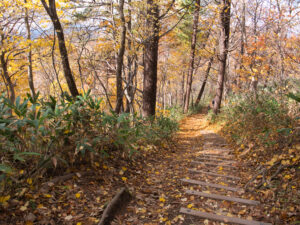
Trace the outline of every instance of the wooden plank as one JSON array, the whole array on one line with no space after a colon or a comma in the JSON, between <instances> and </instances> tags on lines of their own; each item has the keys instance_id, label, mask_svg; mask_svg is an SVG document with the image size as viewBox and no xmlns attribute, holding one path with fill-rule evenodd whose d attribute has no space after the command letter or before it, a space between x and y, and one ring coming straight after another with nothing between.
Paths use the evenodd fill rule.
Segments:
<instances>
[{"instance_id":1,"label":"wooden plank","mask_svg":"<svg viewBox=\"0 0 300 225\"><path fill-rule=\"evenodd\" d=\"M204 154L204 153L199 156L208 157L220 159L232 159L232 156L234 155L227 155L229 154L224 155L223 153L223 155L221 154L215 153L217 154Z\"/></svg>"},{"instance_id":2,"label":"wooden plank","mask_svg":"<svg viewBox=\"0 0 300 225\"><path fill-rule=\"evenodd\" d=\"M258 221L251 220L247 220L236 217L232 217L220 215L198 211L186 208L181 208L180 211L180 213L182 213L199 217L206 219L228 223L232 223L244 225L272 225L271 223L267 223Z\"/></svg>"},{"instance_id":3,"label":"wooden plank","mask_svg":"<svg viewBox=\"0 0 300 225\"><path fill-rule=\"evenodd\" d=\"M222 189L232 191L240 191L243 190L238 188L226 186L217 184L202 182L197 180L189 179L181 179L181 181L188 183L195 184L203 186L208 186L210 187Z\"/></svg>"},{"instance_id":4,"label":"wooden plank","mask_svg":"<svg viewBox=\"0 0 300 225\"><path fill-rule=\"evenodd\" d=\"M196 158L199 160L205 160L218 162L225 163L237 163L237 161L230 160L224 159L223 160L211 158L207 157L208 158L198 157Z\"/></svg>"},{"instance_id":5,"label":"wooden plank","mask_svg":"<svg viewBox=\"0 0 300 225\"><path fill-rule=\"evenodd\" d=\"M195 195L208 198L220 200L224 200L228 201L241 203L249 205L259 205L260 203L260 202L252 200L245 199L233 197L221 195L207 193L191 190L186 190L187 195L188 194Z\"/></svg>"},{"instance_id":6,"label":"wooden plank","mask_svg":"<svg viewBox=\"0 0 300 225\"><path fill-rule=\"evenodd\" d=\"M202 170L188 169L189 172L200 173L201 173L213 176L217 176L227 178L237 180L241 180L239 179L241 178L237 177L226 175L215 173L203 171Z\"/></svg>"},{"instance_id":7,"label":"wooden plank","mask_svg":"<svg viewBox=\"0 0 300 225\"><path fill-rule=\"evenodd\" d=\"M193 161L190 163L201 164L209 166L225 167L232 169L237 169L237 167L235 166L230 165L226 164L221 164L215 163L205 162L197 161Z\"/></svg>"}]
</instances>

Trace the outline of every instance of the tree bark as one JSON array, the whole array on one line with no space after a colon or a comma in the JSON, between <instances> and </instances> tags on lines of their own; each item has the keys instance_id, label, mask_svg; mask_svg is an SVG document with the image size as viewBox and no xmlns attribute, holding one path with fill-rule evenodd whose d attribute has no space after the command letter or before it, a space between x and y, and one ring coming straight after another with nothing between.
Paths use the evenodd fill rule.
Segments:
<instances>
[{"instance_id":1,"label":"tree bark","mask_svg":"<svg viewBox=\"0 0 300 225\"><path fill-rule=\"evenodd\" d=\"M201 99L204 92L207 81L210 71L213 61L213 55L209 60L208 65L206 70L204 79L202 83L201 88L198 95L196 100L195 105L196 106L198 105Z\"/></svg>"},{"instance_id":2,"label":"tree bark","mask_svg":"<svg viewBox=\"0 0 300 225\"><path fill-rule=\"evenodd\" d=\"M195 54L197 38L198 28L198 24L200 8L200 0L196 0L195 5L195 9L193 19L193 32L191 45L190 60L189 70L188 73L186 87L185 95L184 108L184 113L187 113L188 111L190 98L191 92L192 83L194 68Z\"/></svg>"},{"instance_id":3,"label":"tree bark","mask_svg":"<svg viewBox=\"0 0 300 225\"><path fill-rule=\"evenodd\" d=\"M245 0L243 0L242 7L242 13L241 30L241 36L240 51L238 69L238 74L236 79L236 84L239 89L241 88L241 75L240 77L241 70L243 66L243 58L245 53L246 35L246 5Z\"/></svg>"},{"instance_id":4,"label":"tree bark","mask_svg":"<svg viewBox=\"0 0 300 225\"><path fill-rule=\"evenodd\" d=\"M10 98L11 103L14 103L15 101L15 85L13 83L11 78L8 73L7 62L5 59L5 52L2 52L0 56L1 65L2 69L2 74L4 78L6 84L8 88L9 93L8 94L9 100Z\"/></svg>"},{"instance_id":5,"label":"tree bark","mask_svg":"<svg viewBox=\"0 0 300 225\"><path fill-rule=\"evenodd\" d=\"M184 71L182 75L181 86L181 100L180 98L181 102L181 105L184 106L185 98L185 90L184 92L185 88L184 90L185 84L185 74Z\"/></svg>"},{"instance_id":6,"label":"tree bark","mask_svg":"<svg viewBox=\"0 0 300 225\"><path fill-rule=\"evenodd\" d=\"M73 97L75 97L80 94L79 93L74 79L72 73L70 66L68 54L67 49L65 43L64 32L57 14L55 2L55 0L49 0L49 5L47 4L45 0L41 0L41 2L52 22L57 35L62 64L65 78L70 92Z\"/></svg>"},{"instance_id":7,"label":"tree bark","mask_svg":"<svg viewBox=\"0 0 300 225\"><path fill-rule=\"evenodd\" d=\"M126 91L125 89L126 101L126 105L125 112L127 113L131 112L132 113L134 112L133 103L133 70L132 72L133 58L134 58L131 53L132 47L132 42L130 38L128 40L128 48L129 52L127 58L127 65L128 69L127 76L127 83L128 83ZM132 17L131 4L131 0L128 0L128 6L129 4L128 13L128 21L127 25L128 29L128 32L131 33L132 29Z\"/></svg>"},{"instance_id":8,"label":"tree bark","mask_svg":"<svg viewBox=\"0 0 300 225\"><path fill-rule=\"evenodd\" d=\"M230 30L230 16L231 0L222 0L221 3L221 9L219 17L221 29L220 31L219 48L219 72L217 82L217 92L215 97L214 102L213 110L215 114L219 114L222 99L224 86L224 81L226 70L226 63L227 59L228 49Z\"/></svg>"},{"instance_id":9,"label":"tree bark","mask_svg":"<svg viewBox=\"0 0 300 225\"><path fill-rule=\"evenodd\" d=\"M144 70L143 93L143 100L142 113L143 117L155 117L156 102L157 80L157 72L158 56L159 34L159 11L158 4L153 0L147 0L147 12L146 27L150 29L149 31L150 37L144 44Z\"/></svg>"},{"instance_id":10,"label":"tree bark","mask_svg":"<svg viewBox=\"0 0 300 225\"><path fill-rule=\"evenodd\" d=\"M123 108L123 92L122 77L122 73L124 57L126 40L126 23L124 13L124 0L120 0L119 5L119 10L121 21L121 33L120 48L118 52L117 61L116 79L117 89L117 100L115 110L116 113L120 113L122 108Z\"/></svg>"},{"instance_id":11,"label":"tree bark","mask_svg":"<svg viewBox=\"0 0 300 225\"><path fill-rule=\"evenodd\" d=\"M31 93L31 94L34 98L36 95L35 89L34 86L33 72L32 59L32 46L30 42L31 40L31 31L29 21L29 17L28 8L25 7L25 24L27 32L27 39L29 42L29 50L27 54L28 66L27 70L28 76L28 80ZM27 0L24 0L25 3L27 3Z\"/></svg>"}]
</instances>

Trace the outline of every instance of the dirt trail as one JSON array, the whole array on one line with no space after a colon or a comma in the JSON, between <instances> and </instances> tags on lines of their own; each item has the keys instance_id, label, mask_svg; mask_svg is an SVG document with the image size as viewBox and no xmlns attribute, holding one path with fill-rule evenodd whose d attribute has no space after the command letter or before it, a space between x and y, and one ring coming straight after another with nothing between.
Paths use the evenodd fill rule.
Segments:
<instances>
[{"instance_id":1,"label":"dirt trail","mask_svg":"<svg viewBox=\"0 0 300 225\"><path fill-rule=\"evenodd\" d=\"M266 224L254 221L266 221L270 220L266 216L262 215L262 206L257 199L249 194L244 192L240 183L239 174L240 163L236 161L232 151L227 145L224 139L218 135L209 127L204 115L194 115L184 119L180 125L180 130L176 136L177 146L170 151L163 152L143 169L146 175L138 187L131 191L135 194L135 198L128 206L126 212L115 221L115 224L168 224L183 224L187 225L196 224L226 224L225 221L231 221L240 224ZM236 219L231 219L231 217L236 217Z\"/></svg>"}]
</instances>

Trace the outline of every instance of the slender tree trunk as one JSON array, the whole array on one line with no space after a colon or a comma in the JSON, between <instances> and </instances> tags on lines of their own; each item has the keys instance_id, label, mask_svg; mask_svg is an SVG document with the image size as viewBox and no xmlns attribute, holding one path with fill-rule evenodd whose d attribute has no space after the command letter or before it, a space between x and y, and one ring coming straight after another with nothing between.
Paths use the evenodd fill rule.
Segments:
<instances>
[{"instance_id":1,"label":"slender tree trunk","mask_svg":"<svg viewBox=\"0 0 300 225\"><path fill-rule=\"evenodd\" d=\"M56 34L55 29L53 29L53 42L51 52L52 64L55 75L59 88L61 92L61 94L63 94L63 90L59 79L59 75L56 67L55 52L56 39L55 34L55 32ZM54 88L55 90L55 87Z\"/></svg>"},{"instance_id":2,"label":"slender tree trunk","mask_svg":"<svg viewBox=\"0 0 300 225\"><path fill-rule=\"evenodd\" d=\"M242 7L242 13L241 30L241 35L240 52L240 57L238 67L238 74L236 83L238 88L241 88L241 79L240 73L243 66L243 59L245 51L246 35L246 5L245 0L243 0Z\"/></svg>"},{"instance_id":3,"label":"slender tree trunk","mask_svg":"<svg viewBox=\"0 0 300 225\"><path fill-rule=\"evenodd\" d=\"M36 95L34 85L33 73L32 58L32 46L30 42L31 40L31 31L29 21L29 17L28 8L25 8L25 24L27 32L27 39L29 42L29 50L27 54L28 66L28 80L31 93L31 94L34 98ZM27 0L24 0L25 3L27 3Z\"/></svg>"},{"instance_id":4,"label":"slender tree trunk","mask_svg":"<svg viewBox=\"0 0 300 225\"><path fill-rule=\"evenodd\" d=\"M120 47L117 58L117 69L116 74L117 94L117 100L115 110L116 113L120 113L122 108L123 108L123 92L122 77L122 73L124 57L126 40L126 23L124 13L124 0L120 0L119 5L119 10L121 21L121 34Z\"/></svg>"},{"instance_id":5,"label":"slender tree trunk","mask_svg":"<svg viewBox=\"0 0 300 225\"><path fill-rule=\"evenodd\" d=\"M185 96L184 89L185 79L185 75L184 71L182 75L181 86L181 102L182 106L184 106Z\"/></svg>"},{"instance_id":6,"label":"slender tree trunk","mask_svg":"<svg viewBox=\"0 0 300 225\"><path fill-rule=\"evenodd\" d=\"M227 59L228 49L230 30L230 16L231 0L222 0L221 3L221 9L219 18L220 22L221 30L220 29L219 50L219 72L217 82L217 92L215 97L214 102L213 110L215 114L219 113L223 94L224 85L224 81L226 70L226 63Z\"/></svg>"},{"instance_id":7,"label":"slender tree trunk","mask_svg":"<svg viewBox=\"0 0 300 225\"><path fill-rule=\"evenodd\" d=\"M128 113L130 112L133 113L133 101L132 97L133 87L133 73L132 69L133 61L133 57L131 53L132 46L132 42L130 38L128 40L128 48L127 65L128 69L127 76L127 80L128 86L126 90L125 90L126 98L126 107L125 112ZM129 4L128 13L128 21L127 26L128 28L128 32L131 33L132 29L132 17L131 4L131 0L128 0L128 6Z\"/></svg>"},{"instance_id":8,"label":"slender tree trunk","mask_svg":"<svg viewBox=\"0 0 300 225\"><path fill-rule=\"evenodd\" d=\"M143 117L151 117L155 116L156 102L157 78L158 51L159 41L159 10L158 5L155 0L147 0L147 12L146 27L150 29L149 32L150 36L149 40L146 40L144 47L144 71L143 94L143 102L142 111Z\"/></svg>"},{"instance_id":9,"label":"slender tree trunk","mask_svg":"<svg viewBox=\"0 0 300 225\"><path fill-rule=\"evenodd\" d=\"M8 73L7 62L5 59L5 54L3 51L2 54L0 56L1 65L2 69L2 74L6 82L5 82L8 88L9 94L8 92L8 96L11 102L14 103L15 101L15 85L13 83L11 78Z\"/></svg>"},{"instance_id":10,"label":"slender tree trunk","mask_svg":"<svg viewBox=\"0 0 300 225\"><path fill-rule=\"evenodd\" d=\"M194 69L195 53L197 38L198 28L198 24L200 8L200 0L196 0L195 5L195 9L193 19L193 33L191 45L190 59L190 63L189 68L187 79L185 96L184 107L184 113L186 113L188 112L190 97L191 93L192 81Z\"/></svg>"},{"instance_id":11,"label":"slender tree trunk","mask_svg":"<svg viewBox=\"0 0 300 225\"><path fill-rule=\"evenodd\" d=\"M55 0L49 0L49 7L45 0L40 0L43 5L52 22L57 35L59 47L61 58L64 74L66 80L71 94L74 98L75 97L80 94L79 93L74 79L72 73L70 66L68 54L67 49L65 43L64 32L57 14L55 2Z\"/></svg>"},{"instance_id":12,"label":"slender tree trunk","mask_svg":"<svg viewBox=\"0 0 300 225\"><path fill-rule=\"evenodd\" d=\"M195 105L196 106L198 105L201 99L204 92L207 81L210 71L213 61L213 55L209 60L205 74L204 79L202 83L201 88L198 95L196 100Z\"/></svg>"}]
</instances>

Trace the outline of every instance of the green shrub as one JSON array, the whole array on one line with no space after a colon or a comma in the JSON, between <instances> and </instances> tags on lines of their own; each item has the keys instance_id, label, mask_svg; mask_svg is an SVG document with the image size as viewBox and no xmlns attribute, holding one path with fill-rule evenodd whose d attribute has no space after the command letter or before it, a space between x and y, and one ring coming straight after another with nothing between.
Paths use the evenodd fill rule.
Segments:
<instances>
[{"instance_id":1,"label":"green shrub","mask_svg":"<svg viewBox=\"0 0 300 225\"><path fill-rule=\"evenodd\" d=\"M88 92L74 99L65 93L59 100L51 96L47 100L28 96L22 100L18 97L13 105L3 94L0 99L0 181L5 181L7 184L18 179L24 179L38 174L43 168L64 167L77 163L84 159L88 160L90 153L97 156L106 157L113 151L119 151L123 152L130 157L138 148L139 144L156 144L165 139L169 139L178 128L177 122L171 118L159 117L153 121L134 115L124 113L119 115L113 112L107 113L101 110L101 105L102 99L93 97ZM26 171L21 174L17 171Z\"/></svg>"},{"instance_id":2,"label":"green shrub","mask_svg":"<svg viewBox=\"0 0 300 225\"><path fill-rule=\"evenodd\" d=\"M248 142L252 142L259 146L267 147L277 147L281 144L287 144L289 141L288 137L291 130L290 129L293 124L293 119L288 116L288 106L287 99L285 100L280 99L268 92L260 92L257 96L247 95L232 97L227 107L224 108L221 118L227 122L223 130L223 133L228 136L238 144Z\"/></svg>"}]
</instances>

